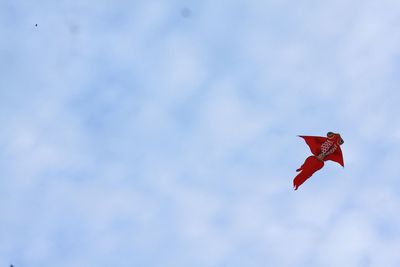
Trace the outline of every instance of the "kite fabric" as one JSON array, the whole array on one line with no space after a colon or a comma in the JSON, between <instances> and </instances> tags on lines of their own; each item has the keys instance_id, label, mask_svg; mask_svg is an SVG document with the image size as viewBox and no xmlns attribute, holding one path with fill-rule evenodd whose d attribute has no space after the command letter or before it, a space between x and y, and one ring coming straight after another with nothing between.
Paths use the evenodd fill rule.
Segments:
<instances>
[{"instance_id":1,"label":"kite fabric","mask_svg":"<svg viewBox=\"0 0 400 267\"><path fill-rule=\"evenodd\" d=\"M312 155L308 157L300 168L296 170L298 174L293 181L294 190L295 190L315 173L319 170L324 166L324 162L330 160L336 162L344 167L344 162L342 152L340 147L344 142L339 133L328 132L327 137L313 136L298 136L304 139L306 143L309 147L311 151Z\"/></svg>"}]
</instances>

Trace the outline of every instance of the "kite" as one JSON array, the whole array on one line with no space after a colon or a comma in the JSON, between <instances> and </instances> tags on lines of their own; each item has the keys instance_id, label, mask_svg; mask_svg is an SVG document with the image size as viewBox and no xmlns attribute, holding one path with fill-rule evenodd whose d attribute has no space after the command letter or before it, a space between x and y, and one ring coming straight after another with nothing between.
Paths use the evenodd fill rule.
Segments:
<instances>
[{"instance_id":1,"label":"kite","mask_svg":"<svg viewBox=\"0 0 400 267\"><path fill-rule=\"evenodd\" d=\"M304 139L306 143L309 147L313 155L308 157L300 168L295 171L300 173L293 180L294 191L295 190L315 173L319 170L324 166L324 162L330 160L336 162L344 167L343 155L340 147L344 142L339 133L328 132L327 137L313 136L298 136Z\"/></svg>"}]
</instances>

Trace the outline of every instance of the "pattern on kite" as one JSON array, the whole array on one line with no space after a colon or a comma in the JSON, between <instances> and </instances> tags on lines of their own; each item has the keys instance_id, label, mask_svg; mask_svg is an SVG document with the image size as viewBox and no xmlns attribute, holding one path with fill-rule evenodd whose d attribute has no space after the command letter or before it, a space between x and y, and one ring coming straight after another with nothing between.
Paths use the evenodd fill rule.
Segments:
<instances>
[{"instance_id":1,"label":"pattern on kite","mask_svg":"<svg viewBox=\"0 0 400 267\"><path fill-rule=\"evenodd\" d=\"M306 143L309 147L311 151L312 155L308 157L300 168L296 170L298 174L293 181L294 190L295 190L316 172L324 166L324 161L331 160L338 163L344 167L343 155L340 147L344 142L339 133L328 132L327 137L313 136L298 136L304 139Z\"/></svg>"}]
</instances>

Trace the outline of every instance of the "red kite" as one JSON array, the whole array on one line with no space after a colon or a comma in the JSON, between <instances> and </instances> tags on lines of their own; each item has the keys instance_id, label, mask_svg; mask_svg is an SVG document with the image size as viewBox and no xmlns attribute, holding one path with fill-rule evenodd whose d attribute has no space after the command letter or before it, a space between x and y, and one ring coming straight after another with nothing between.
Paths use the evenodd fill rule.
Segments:
<instances>
[{"instance_id":1,"label":"red kite","mask_svg":"<svg viewBox=\"0 0 400 267\"><path fill-rule=\"evenodd\" d=\"M344 142L339 133L328 132L327 137L313 136L298 136L304 139L306 143L309 147L313 155L308 157L300 168L295 171L300 172L293 180L294 190L295 190L316 172L321 169L324 165L324 161L330 160L334 161L338 163L344 167L343 155L340 147Z\"/></svg>"}]
</instances>

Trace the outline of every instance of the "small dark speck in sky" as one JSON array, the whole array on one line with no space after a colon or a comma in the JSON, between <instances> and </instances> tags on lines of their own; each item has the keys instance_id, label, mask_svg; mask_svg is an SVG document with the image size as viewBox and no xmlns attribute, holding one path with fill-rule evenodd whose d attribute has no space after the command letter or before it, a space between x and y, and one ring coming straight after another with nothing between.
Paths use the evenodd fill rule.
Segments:
<instances>
[{"instance_id":1,"label":"small dark speck in sky","mask_svg":"<svg viewBox=\"0 0 400 267\"><path fill-rule=\"evenodd\" d=\"M35 24L36 28L38 24Z\"/></svg>"},{"instance_id":2,"label":"small dark speck in sky","mask_svg":"<svg viewBox=\"0 0 400 267\"><path fill-rule=\"evenodd\" d=\"M190 9L186 7L185 7L181 9L181 13L182 17L187 18L189 18L190 17L192 13L191 9Z\"/></svg>"},{"instance_id":3,"label":"small dark speck in sky","mask_svg":"<svg viewBox=\"0 0 400 267\"><path fill-rule=\"evenodd\" d=\"M79 33L80 28L79 27L77 24L71 24L70 23L69 28L71 34L75 34Z\"/></svg>"}]
</instances>

